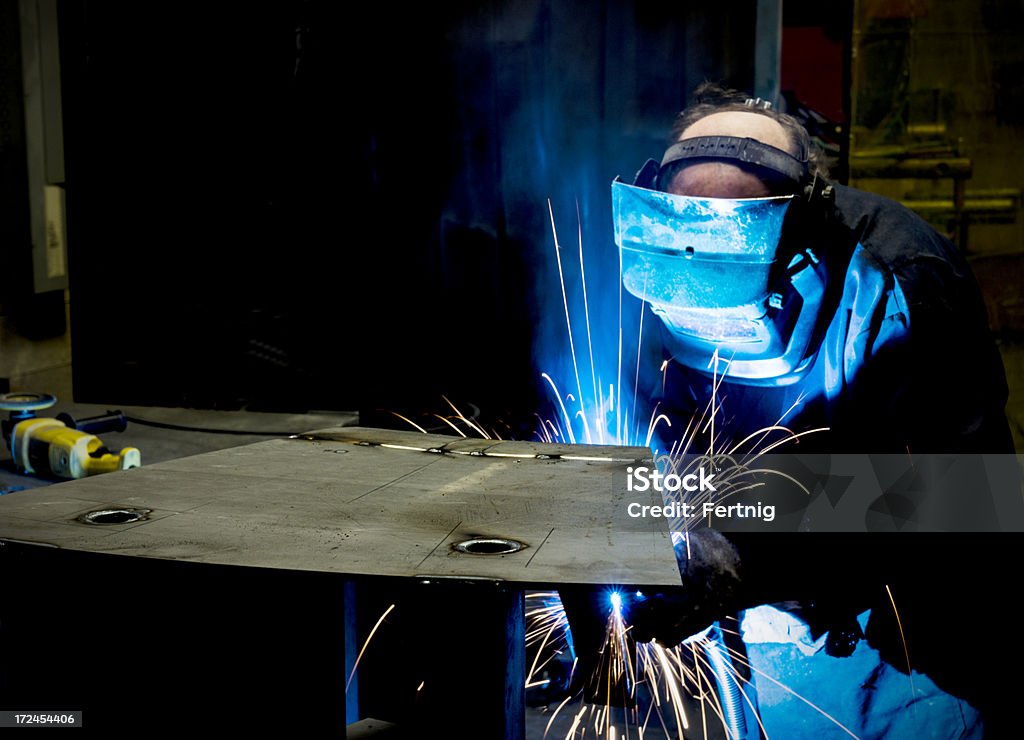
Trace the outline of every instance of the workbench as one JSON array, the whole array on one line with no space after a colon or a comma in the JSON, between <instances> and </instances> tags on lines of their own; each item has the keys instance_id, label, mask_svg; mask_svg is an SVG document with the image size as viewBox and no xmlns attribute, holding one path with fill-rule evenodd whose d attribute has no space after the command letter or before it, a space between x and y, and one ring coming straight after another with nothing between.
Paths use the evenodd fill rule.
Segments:
<instances>
[{"instance_id":1,"label":"workbench","mask_svg":"<svg viewBox=\"0 0 1024 740\"><path fill-rule=\"evenodd\" d=\"M624 469L650 458L648 449L493 441L339 426L0 496L0 564L8 596L2 603L3 692L12 708L83 709L85 728L192 731L201 726L224 732L286 732L296 737L343 736L353 714L351 674L369 623L379 618L379 604L399 603L402 658L386 666L371 666L378 679L361 687L380 696L380 682L391 683L395 703L420 726L472 728L472 737L523 737L523 603L526 590L586 586L670 587L680 580L665 520L628 518ZM372 648L361 659L373 664Z\"/></svg>"}]
</instances>

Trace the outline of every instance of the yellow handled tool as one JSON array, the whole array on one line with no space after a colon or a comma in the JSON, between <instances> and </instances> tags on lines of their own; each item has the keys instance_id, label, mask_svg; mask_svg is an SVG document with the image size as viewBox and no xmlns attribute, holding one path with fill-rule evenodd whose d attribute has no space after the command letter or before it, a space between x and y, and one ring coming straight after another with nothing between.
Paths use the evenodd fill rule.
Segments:
<instances>
[{"instance_id":1,"label":"yellow handled tool","mask_svg":"<svg viewBox=\"0 0 1024 740\"><path fill-rule=\"evenodd\" d=\"M97 436L68 427L61 421L50 418L36 418L19 422L14 428L12 444L12 455L19 471L26 473L49 473L59 477L76 479L91 475L137 467L141 465L140 450L128 446L116 454L109 451Z\"/></svg>"},{"instance_id":2,"label":"yellow handled tool","mask_svg":"<svg viewBox=\"0 0 1024 740\"><path fill-rule=\"evenodd\" d=\"M74 479L141 466L141 454L137 448L127 447L118 452L110 451L92 431L123 431L126 425L123 415L118 412L77 422L65 413L53 418L35 416L35 411L52 406L57 401L53 395L18 393L0 396L0 409L11 410L10 419L3 421L3 432L10 446L11 455L17 471L27 474L40 474Z\"/></svg>"}]
</instances>

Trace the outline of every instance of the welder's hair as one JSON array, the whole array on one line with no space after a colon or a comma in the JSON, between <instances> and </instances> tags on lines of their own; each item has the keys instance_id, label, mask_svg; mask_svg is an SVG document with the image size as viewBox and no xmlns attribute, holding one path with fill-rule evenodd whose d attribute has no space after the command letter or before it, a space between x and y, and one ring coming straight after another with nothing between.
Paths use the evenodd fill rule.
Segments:
<instances>
[{"instance_id":1,"label":"welder's hair","mask_svg":"<svg viewBox=\"0 0 1024 740\"><path fill-rule=\"evenodd\" d=\"M808 176L828 177L828 172L822 152L801 123L792 116L775 110L765 103L737 90L723 87L715 83L704 82L695 89L691 97L692 103L677 116L670 131L669 145L676 143L683 132L699 120L711 114L730 111L751 112L766 116L778 122L786 131L790 138L796 158L808 160Z\"/></svg>"}]
</instances>

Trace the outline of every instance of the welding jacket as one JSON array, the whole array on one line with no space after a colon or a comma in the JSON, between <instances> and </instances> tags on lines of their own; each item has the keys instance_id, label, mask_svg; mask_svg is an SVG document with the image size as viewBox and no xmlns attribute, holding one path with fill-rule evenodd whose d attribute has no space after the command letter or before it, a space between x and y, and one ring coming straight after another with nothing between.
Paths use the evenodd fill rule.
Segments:
<instances>
[{"instance_id":1,"label":"welding jacket","mask_svg":"<svg viewBox=\"0 0 1024 740\"><path fill-rule=\"evenodd\" d=\"M1005 412L1007 389L1001 358L988 329L986 307L965 259L948 240L896 201L837 185L835 207L830 218L794 235L787 230L782 239L811 239L828 276L807 371L794 384L772 387L723 382L716 393L716 450L780 421L795 432L827 426L829 431L803 437L797 450L806 452L1014 452ZM851 661L870 658L868 643L889 666L906 665L884 586L891 586L903 614L913 621L914 663L944 690L981 708L990 727L1000 723L1000 694L962 677L983 675L995 660L978 652L951 650L948 640L961 626L982 624L1008 608L992 564L1009 560L1015 540L980 533L911 538L898 534L777 533L730 534L727 538L708 529L691 535L688 559L680 559L682 606L651 613L684 622L683 629L760 604L791 601L817 610L810 618L815 635L871 607L872 623ZM893 729L898 718L944 722L966 716L957 702L934 692L916 698L931 709L911 716L904 696L882 691L878 679L881 663L872 663L871 680L845 679L837 672L836 658L821 657L819 673L782 655L777 645L768 657L770 671L781 674L790 663L814 678L823 702L831 695L848 697L849 723L870 737L904 736ZM672 435L706 411L714 380L671 360L665 329L653 315L648 336L650 397L674 420L672 428L660 427L662 451L669 449ZM708 450L707 439L694 439L689 450ZM897 709L886 714L877 708L891 699ZM957 736L956 721L944 725L949 736Z\"/></svg>"},{"instance_id":2,"label":"welding jacket","mask_svg":"<svg viewBox=\"0 0 1024 740\"><path fill-rule=\"evenodd\" d=\"M827 282L812 348L814 359L798 381L778 388L723 382L716 394L722 408L715 425L735 441L780 421L794 431L829 428L800 440L803 451L856 452L1014 452L1005 412L1007 388L1002 362L988 328L986 311L979 289L962 254L928 224L896 201L836 184L835 205L828 217L795 233L788 226L782 240L809 240L825 266ZM685 422L708 405L713 379L679 365L663 352L649 358L648 395L664 412ZM652 337L644 337L648 350L668 345ZM666 332L659 320L648 323Z\"/></svg>"}]
</instances>

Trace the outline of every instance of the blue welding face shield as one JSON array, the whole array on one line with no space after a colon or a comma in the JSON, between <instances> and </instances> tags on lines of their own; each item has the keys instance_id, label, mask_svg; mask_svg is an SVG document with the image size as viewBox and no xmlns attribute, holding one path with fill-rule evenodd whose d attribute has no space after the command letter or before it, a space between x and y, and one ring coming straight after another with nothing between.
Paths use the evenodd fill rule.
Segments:
<instances>
[{"instance_id":1,"label":"blue welding face shield","mask_svg":"<svg viewBox=\"0 0 1024 740\"><path fill-rule=\"evenodd\" d=\"M797 381L813 359L811 344L825 285L824 271L811 249L781 250L784 219L798 196L732 199L681 196L615 181L611 186L615 241L620 251L623 288L648 304L664 325L666 345L675 360L687 367L710 374L710 360L717 349L729 380L750 385L782 386Z\"/></svg>"}]
</instances>

